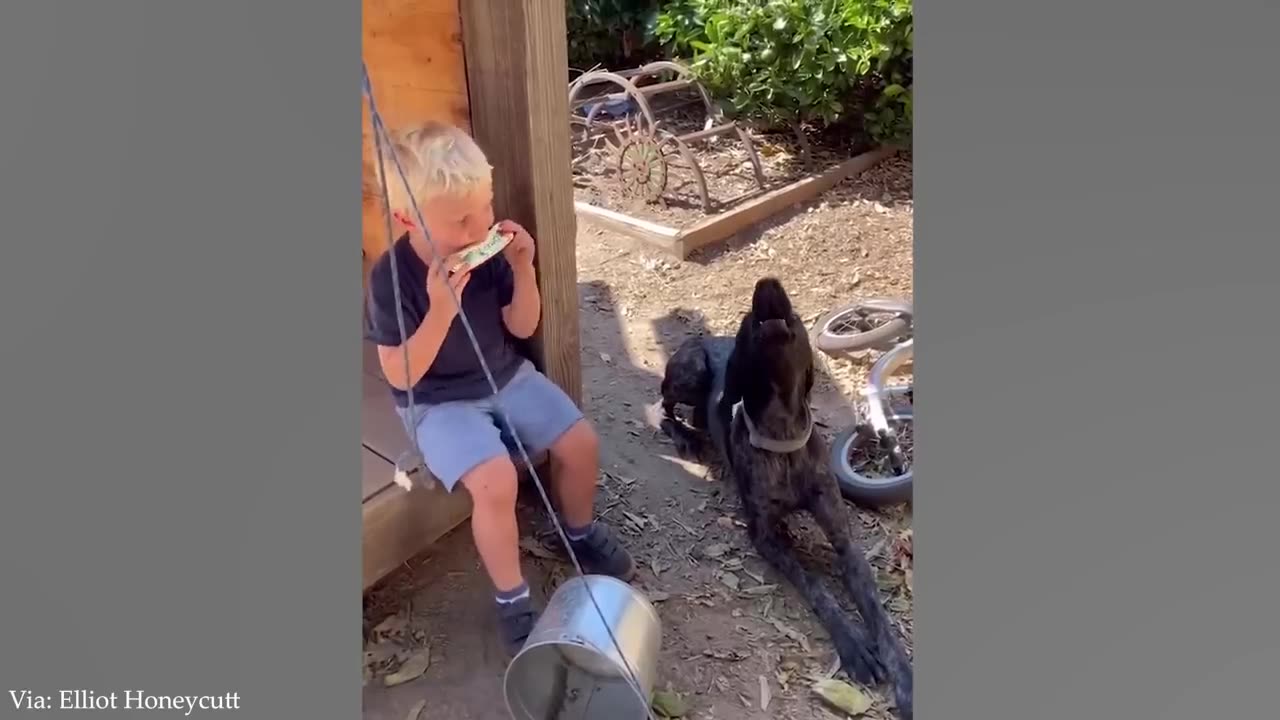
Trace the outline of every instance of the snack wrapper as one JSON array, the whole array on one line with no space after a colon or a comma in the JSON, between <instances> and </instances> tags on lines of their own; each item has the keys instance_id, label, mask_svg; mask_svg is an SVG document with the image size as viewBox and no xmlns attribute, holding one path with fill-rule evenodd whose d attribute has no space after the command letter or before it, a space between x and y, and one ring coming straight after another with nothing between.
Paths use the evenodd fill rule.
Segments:
<instances>
[{"instance_id":1,"label":"snack wrapper","mask_svg":"<svg viewBox=\"0 0 1280 720\"><path fill-rule=\"evenodd\" d=\"M495 225L489 232L485 240L463 249L450 257L450 273L456 273L471 270L486 262L502 252L513 239L513 235L503 233Z\"/></svg>"}]
</instances>

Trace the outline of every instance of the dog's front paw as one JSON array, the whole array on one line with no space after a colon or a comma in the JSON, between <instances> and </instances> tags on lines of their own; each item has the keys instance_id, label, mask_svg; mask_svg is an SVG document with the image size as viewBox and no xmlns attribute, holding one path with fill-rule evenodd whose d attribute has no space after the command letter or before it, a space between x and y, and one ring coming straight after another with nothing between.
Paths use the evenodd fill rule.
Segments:
<instances>
[{"instance_id":1,"label":"dog's front paw","mask_svg":"<svg viewBox=\"0 0 1280 720\"><path fill-rule=\"evenodd\" d=\"M872 641L856 628L848 627L842 637L833 637L833 639L842 669L852 678L865 685L877 685L884 682L887 674Z\"/></svg>"},{"instance_id":2,"label":"dog's front paw","mask_svg":"<svg viewBox=\"0 0 1280 720\"><path fill-rule=\"evenodd\" d=\"M702 444L697 436L678 420L665 419L660 422L660 429L672 442L675 447L677 454L683 457L701 457Z\"/></svg>"}]
</instances>

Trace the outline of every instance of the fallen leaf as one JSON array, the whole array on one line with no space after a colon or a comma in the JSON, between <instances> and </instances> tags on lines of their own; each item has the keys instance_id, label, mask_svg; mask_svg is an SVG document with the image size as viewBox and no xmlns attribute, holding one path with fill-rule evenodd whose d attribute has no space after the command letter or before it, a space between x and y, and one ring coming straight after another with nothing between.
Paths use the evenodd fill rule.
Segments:
<instances>
[{"instance_id":1,"label":"fallen leaf","mask_svg":"<svg viewBox=\"0 0 1280 720\"><path fill-rule=\"evenodd\" d=\"M850 684L834 679L827 679L816 683L813 687L814 692L825 702L832 707L850 716L861 715L871 708L872 702L869 696Z\"/></svg>"},{"instance_id":2,"label":"fallen leaf","mask_svg":"<svg viewBox=\"0 0 1280 720\"><path fill-rule=\"evenodd\" d=\"M721 583L731 590L738 591L740 582L736 575L727 571L721 575L720 579Z\"/></svg>"},{"instance_id":3,"label":"fallen leaf","mask_svg":"<svg viewBox=\"0 0 1280 720\"><path fill-rule=\"evenodd\" d=\"M877 583L881 589L888 593L892 593L904 584L904 577L888 572L881 572L877 574Z\"/></svg>"},{"instance_id":4,"label":"fallen leaf","mask_svg":"<svg viewBox=\"0 0 1280 720\"><path fill-rule=\"evenodd\" d=\"M399 634L404 631L408 623L407 618L397 614L389 616L376 625L373 629L372 633L375 638L384 638Z\"/></svg>"},{"instance_id":5,"label":"fallen leaf","mask_svg":"<svg viewBox=\"0 0 1280 720\"><path fill-rule=\"evenodd\" d=\"M767 679L763 674L758 677L760 692L760 706L762 711L767 711L772 698L770 688Z\"/></svg>"},{"instance_id":6,"label":"fallen leaf","mask_svg":"<svg viewBox=\"0 0 1280 720\"><path fill-rule=\"evenodd\" d=\"M714 543L703 548L702 553L705 558L714 559L721 557L729 552L730 548L727 544L721 543Z\"/></svg>"},{"instance_id":7,"label":"fallen leaf","mask_svg":"<svg viewBox=\"0 0 1280 720\"><path fill-rule=\"evenodd\" d=\"M746 659L747 655L741 651L731 650L708 649L703 651L703 656L718 660L730 662L739 662Z\"/></svg>"},{"instance_id":8,"label":"fallen leaf","mask_svg":"<svg viewBox=\"0 0 1280 720\"><path fill-rule=\"evenodd\" d=\"M798 630L788 625L777 619L772 619L771 622L777 630L790 639L799 644L806 653L811 652L810 644L806 635Z\"/></svg>"},{"instance_id":9,"label":"fallen leaf","mask_svg":"<svg viewBox=\"0 0 1280 720\"><path fill-rule=\"evenodd\" d=\"M653 603L659 603L664 602L670 599L670 594L663 591L655 591L648 593L647 598Z\"/></svg>"},{"instance_id":10,"label":"fallen leaf","mask_svg":"<svg viewBox=\"0 0 1280 720\"><path fill-rule=\"evenodd\" d=\"M880 555L885 545L885 539L880 539L865 553L865 557L870 561Z\"/></svg>"},{"instance_id":11,"label":"fallen leaf","mask_svg":"<svg viewBox=\"0 0 1280 720\"><path fill-rule=\"evenodd\" d=\"M418 720L421 713L425 707L426 703L426 699L422 699L414 704L406 716L406 720Z\"/></svg>"},{"instance_id":12,"label":"fallen leaf","mask_svg":"<svg viewBox=\"0 0 1280 720\"><path fill-rule=\"evenodd\" d=\"M633 524L639 529L643 529L645 526L645 520L642 518L629 511L624 510L623 515Z\"/></svg>"},{"instance_id":13,"label":"fallen leaf","mask_svg":"<svg viewBox=\"0 0 1280 720\"><path fill-rule=\"evenodd\" d=\"M682 718L688 713L684 700L679 694L672 691L661 690L654 692L651 703L652 708L661 718L675 719Z\"/></svg>"},{"instance_id":14,"label":"fallen leaf","mask_svg":"<svg viewBox=\"0 0 1280 720\"><path fill-rule=\"evenodd\" d=\"M420 651L409 657L396 672L388 674L384 679L384 684L388 687L399 685L417 679L430 667L430 655L429 648L424 648Z\"/></svg>"},{"instance_id":15,"label":"fallen leaf","mask_svg":"<svg viewBox=\"0 0 1280 720\"><path fill-rule=\"evenodd\" d=\"M770 594L777 588L777 584L770 584L768 585L761 585L749 588L743 589L742 594L755 597Z\"/></svg>"},{"instance_id":16,"label":"fallen leaf","mask_svg":"<svg viewBox=\"0 0 1280 720\"><path fill-rule=\"evenodd\" d=\"M709 473L709 468L704 465L686 460L682 458L665 455L660 455L660 457L673 463L679 466L695 478L706 480Z\"/></svg>"},{"instance_id":17,"label":"fallen leaf","mask_svg":"<svg viewBox=\"0 0 1280 720\"><path fill-rule=\"evenodd\" d=\"M526 553L534 557L547 560L558 560L557 556L539 542L531 538L525 538L520 541L519 546Z\"/></svg>"},{"instance_id":18,"label":"fallen leaf","mask_svg":"<svg viewBox=\"0 0 1280 720\"><path fill-rule=\"evenodd\" d=\"M837 673L841 671L842 667L841 659L837 653L833 658L826 672L820 677L814 680L829 679L834 678Z\"/></svg>"},{"instance_id":19,"label":"fallen leaf","mask_svg":"<svg viewBox=\"0 0 1280 720\"><path fill-rule=\"evenodd\" d=\"M607 364L611 363L613 358L607 353L600 352L599 355L601 360Z\"/></svg>"},{"instance_id":20,"label":"fallen leaf","mask_svg":"<svg viewBox=\"0 0 1280 720\"><path fill-rule=\"evenodd\" d=\"M720 516L716 521L719 526L726 529L730 529L734 527L734 518L727 516Z\"/></svg>"},{"instance_id":21,"label":"fallen leaf","mask_svg":"<svg viewBox=\"0 0 1280 720\"><path fill-rule=\"evenodd\" d=\"M778 672L776 676L777 682L784 693L788 691L788 687L791 676L791 671L783 670Z\"/></svg>"}]
</instances>

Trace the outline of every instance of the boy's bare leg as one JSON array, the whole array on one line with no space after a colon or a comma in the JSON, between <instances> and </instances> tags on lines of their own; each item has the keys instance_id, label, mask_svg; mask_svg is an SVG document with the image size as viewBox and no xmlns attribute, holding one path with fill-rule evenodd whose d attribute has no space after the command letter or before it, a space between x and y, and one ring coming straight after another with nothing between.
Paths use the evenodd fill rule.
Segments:
<instances>
[{"instance_id":1,"label":"boy's bare leg","mask_svg":"<svg viewBox=\"0 0 1280 720\"><path fill-rule=\"evenodd\" d=\"M557 440L549 450L553 466L554 490L561 514L566 524L572 528L586 528L594 518L594 506L599 470L599 440L588 421L580 420Z\"/></svg>"},{"instance_id":2,"label":"boy's bare leg","mask_svg":"<svg viewBox=\"0 0 1280 720\"><path fill-rule=\"evenodd\" d=\"M461 481L470 493L473 503L471 526L475 544L485 569L496 589L501 594L524 587L523 573L520 566L519 533L516 514L517 478L515 468L509 457L501 456L486 461L465 474Z\"/></svg>"},{"instance_id":3,"label":"boy's bare leg","mask_svg":"<svg viewBox=\"0 0 1280 720\"><path fill-rule=\"evenodd\" d=\"M566 530L575 554L588 573L601 573L629 581L635 572L635 563L629 553L621 546L612 530L605 523L594 522L594 504L599 472L599 439L588 421L583 419L577 422L551 445L550 451L555 477L555 492Z\"/></svg>"}]
</instances>

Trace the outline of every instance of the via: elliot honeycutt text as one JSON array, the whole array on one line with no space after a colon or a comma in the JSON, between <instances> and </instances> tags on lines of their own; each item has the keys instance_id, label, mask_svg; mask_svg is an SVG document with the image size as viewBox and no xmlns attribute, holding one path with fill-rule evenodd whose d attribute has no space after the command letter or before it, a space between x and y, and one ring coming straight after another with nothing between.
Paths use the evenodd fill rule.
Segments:
<instances>
[{"instance_id":1,"label":"via: elliot honeycutt text","mask_svg":"<svg viewBox=\"0 0 1280 720\"><path fill-rule=\"evenodd\" d=\"M50 695L43 695L26 689L8 691L16 710L143 710L176 711L188 716L197 711L223 711L240 709L240 693L229 692L218 695L168 695L154 694L141 690L126 690L118 692L101 693L88 690L59 690Z\"/></svg>"}]
</instances>

